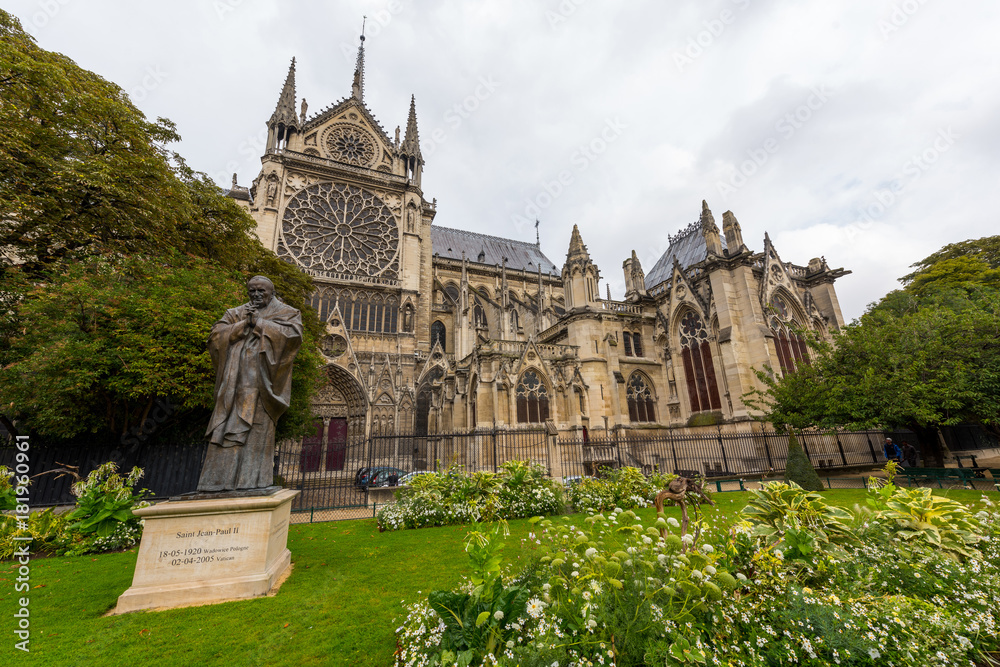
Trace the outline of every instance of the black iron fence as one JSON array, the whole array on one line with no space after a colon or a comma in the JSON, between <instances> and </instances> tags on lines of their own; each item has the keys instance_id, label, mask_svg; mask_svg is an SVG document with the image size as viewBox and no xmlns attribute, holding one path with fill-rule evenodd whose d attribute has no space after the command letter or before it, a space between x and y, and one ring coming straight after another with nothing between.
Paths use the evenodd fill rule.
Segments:
<instances>
[{"instance_id":1,"label":"black iron fence","mask_svg":"<svg viewBox=\"0 0 1000 667\"><path fill-rule=\"evenodd\" d=\"M489 431L424 435L403 434L373 436L369 438L351 438L324 446L311 443L286 443L278 449L276 459L276 476L280 485L303 492L294 501L293 510L367 507L369 503L369 489L406 483L406 475L416 472L438 471L453 465L462 466L467 473L485 470L496 472L506 460L533 461L549 469L549 441L545 431Z\"/></svg>"},{"instance_id":2,"label":"black iron fence","mask_svg":"<svg viewBox=\"0 0 1000 667\"><path fill-rule=\"evenodd\" d=\"M687 430L619 430L604 438L575 438L539 430L484 430L465 433L376 435L368 438L344 434L282 443L275 452L275 483L301 491L293 508L299 512L317 509L358 509L347 516L370 514L373 501L370 489L406 482L406 474L461 465L467 472L496 471L507 461L532 461L544 467L552 477L594 476L601 467L633 466L642 470L705 476L709 480L739 477L755 478L785 471L789 435L775 432L766 425L755 424L749 427L708 429L693 433ZM84 476L103 462L114 460L125 470L137 465L146 471L141 486L151 489L157 499L195 490L206 448L203 442L148 443L131 447L118 444L88 443L72 446L49 446L32 441L30 459L30 501L34 507L75 502L70 490L73 479L44 473L66 464L77 466ZM882 443L887 436L898 442L906 440L921 448L916 435L910 432L839 431L795 433L795 437L821 475L854 466L884 465ZM945 436L959 451L996 445L982 432L951 427ZM13 466L15 449L0 444L0 465Z\"/></svg>"},{"instance_id":3,"label":"black iron fence","mask_svg":"<svg viewBox=\"0 0 1000 667\"><path fill-rule=\"evenodd\" d=\"M126 472L136 465L144 470L144 475L137 487L151 489L154 498L164 498L195 490L207 446L206 442L190 441L167 443L152 443L130 446L107 442L57 446L47 445L31 440L28 452L28 473L32 480L29 489L29 504L34 507L68 504L75 504L76 499L71 492L71 486L76 480L72 475L53 472L65 466L78 467L78 474L83 478L99 466L110 461L117 463L121 471ZM16 450L12 445L0 447L0 464L14 470Z\"/></svg>"},{"instance_id":4,"label":"black iron fence","mask_svg":"<svg viewBox=\"0 0 1000 667\"><path fill-rule=\"evenodd\" d=\"M635 466L647 473L657 471L709 478L767 474L785 471L790 436L770 430L754 429L735 431L718 429L714 432L688 433L661 432L651 435L622 432L609 439L562 439L558 441L562 476L593 476L603 467ZM886 460L882 449L883 433L879 431L840 431L831 433L796 433L794 437L817 469L883 464Z\"/></svg>"}]
</instances>

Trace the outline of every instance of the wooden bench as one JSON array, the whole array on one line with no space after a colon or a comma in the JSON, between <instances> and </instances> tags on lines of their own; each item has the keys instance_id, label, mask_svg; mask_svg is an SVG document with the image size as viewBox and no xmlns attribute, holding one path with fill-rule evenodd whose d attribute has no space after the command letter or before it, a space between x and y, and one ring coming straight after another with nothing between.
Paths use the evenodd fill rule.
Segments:
<instances>
[{"instance_id":1,"label":"wooden bench","mask_svg":"<svg viewBox=\"0 0 1000 667\"><path fill-rule=\"evenodd\" d=\"M917 485L921 482L936 482L939 488L944 488L943 482L948 481L960 482L964 486L970 486L969 480L974 477L974 473L972 469L964 468L907 468L899 473L906 477L911 484Z\"/></svg>"}]
</instances>

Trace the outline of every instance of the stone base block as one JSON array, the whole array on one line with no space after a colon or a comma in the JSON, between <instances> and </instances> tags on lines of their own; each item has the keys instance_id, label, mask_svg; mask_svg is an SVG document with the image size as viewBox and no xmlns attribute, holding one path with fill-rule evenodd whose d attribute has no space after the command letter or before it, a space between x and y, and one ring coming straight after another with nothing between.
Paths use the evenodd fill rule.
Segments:
<instances>
[{"instance_id":1,"label":"stone base block","mask_svg":"<svg viewBox=\"0 0 1000 667\"><path fill-rule=\"evenodd\" d=\"M291 555L287 547L287 535L292 501L300 491L283 490L268 496L169 501L135 511L145 522L132 586L120 596L114 613L118 614L145 609L169 608L217 603L266 595L290 568Z\"/></svg>"}]
</instances>

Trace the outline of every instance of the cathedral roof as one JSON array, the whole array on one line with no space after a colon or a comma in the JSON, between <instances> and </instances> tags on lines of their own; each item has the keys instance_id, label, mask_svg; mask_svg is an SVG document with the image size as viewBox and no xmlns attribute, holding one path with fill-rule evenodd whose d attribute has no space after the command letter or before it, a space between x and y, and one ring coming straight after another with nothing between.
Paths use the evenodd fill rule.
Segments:
<instances>
[{"instance_id":1,"label":"cathedral roof","mask_svg":"<svg viewBox=\"0 0 1000 667\"><path fill-rule=\"evenodd\" d=\"M491 265L500 265L506 256L508 269L537 272L540 264L543 273L559 274L560 270L544 255L536 244L433 225L431 229L432 249L434 254L447 258L461 260L464 251L465 257L471 261ZM482 252L483 260L478 259Z\"/></svg>"},{"instance_id":2,"label":"cathedral roof","mask_svg":"<svg viewBox=\"0 0 1000 667\"><path fill-rule=\"evenodd\" d=\"M674 259L678 261L683 269L705 260L707 256L707 248L704 235L702 233L702 220L698 220L676 234L668 236L669 246L650 271L645 277L645 287L649 289L670 278L673 271ZM720 236L722 247L726 247L725 238Z\"/></svg>"}]
</instances>

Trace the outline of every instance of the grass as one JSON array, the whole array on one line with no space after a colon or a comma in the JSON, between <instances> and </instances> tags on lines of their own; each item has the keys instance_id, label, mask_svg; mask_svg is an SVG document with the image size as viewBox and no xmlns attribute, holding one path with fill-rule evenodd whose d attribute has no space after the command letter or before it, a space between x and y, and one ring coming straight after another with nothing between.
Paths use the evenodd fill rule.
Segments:
<instances>
[{"instance_id":1,"label":"grass","mask_svg":"<svg viewBox=\"0 0 1000 667\"><path fill-rule=\"evenodd\" d=\"M396 622L402 613L402 601L412 602L434 589L452 589L467 570L462 543L467 527L457 526L378 534L374 520L292 525L288 536L295 570L275 597L201 607L104 617L120 595L130 586L136 558L135 552L93 556L37 559L31 563L31 653L25 655L13 649L12 614L18 595L13 592L17 565L0 563L0 614L5 642L0 655L17 655L17 663L4 659L3 664L62 666L120 665L170 667L197 665L271 666L312 665L389 666L393 661ZM515 563L530 558L527 521L512 521L506 556ZM707 513L736 514L748 500L745 493L716 494L717 508L705 507ZM848 507L864 502L865 492L860 489L823 492L830 503ZM983 497L983 491L953 490L939 493L970 504ZM656 513L652 508L637 512L646 520ZM583 515L571 515L570 520L582 524ZM668 515L679 516L679 508L668 508Z\"/></svg>"}]
</instances>

